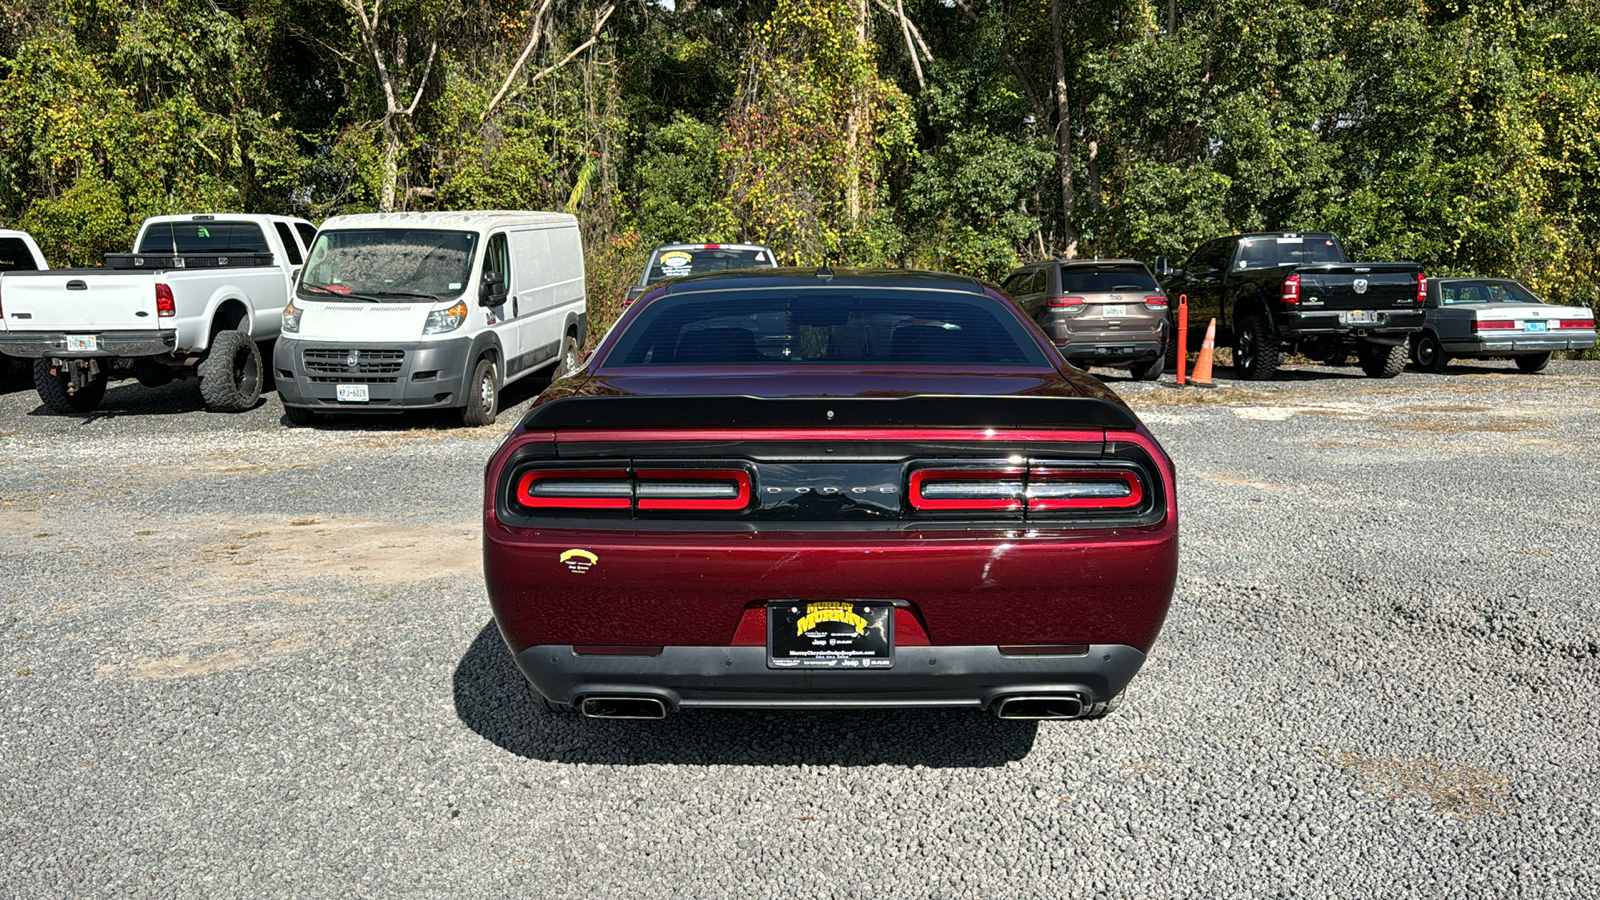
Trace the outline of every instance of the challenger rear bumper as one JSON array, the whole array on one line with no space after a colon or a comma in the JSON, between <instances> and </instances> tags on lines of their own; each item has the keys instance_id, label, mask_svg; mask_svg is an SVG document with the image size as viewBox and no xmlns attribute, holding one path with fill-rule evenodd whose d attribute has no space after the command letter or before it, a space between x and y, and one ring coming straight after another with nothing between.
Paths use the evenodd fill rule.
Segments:
<instances>
[{"instance_id":1,"label":"challenger rear bumper","mask_svg":"<svg viewBox=\"0 0 1600 900\"><path fill-rule=\"evenodd\" d=\"M658 698L669 708L803 708L988 707L998 698L1021 694L1081 694L1090 703L1109 701L1130 682L1147 658L1138 650L1122 644L1090 645L1086 654L1074 656L1006 656L993 646L912 646L896 648L894 668L883 670L804 670L768 668L765 646L670 646L654 657L579 656L570 645L535 645L516 655L516 666L541 694L554 703L574 705L585 696L629 696Z\"/></svg>"},{"instance_id":2,"label":"challenger rear bumper","mask_svg":"<svg viewBox=\"0 0 1600 900\"><path fill-rule=\"evenodd\" d=\"M0 352L10 356L33 359L53 357L75 359L140 357L161 355L173 352L176 346L177 334L176 330L153 330L98 332L91 330L70 332L73 336L94 335L97 339L97 348L93 350L67 350L67 332L54 331L0 333Z\"/></svg>"}]
</instances>

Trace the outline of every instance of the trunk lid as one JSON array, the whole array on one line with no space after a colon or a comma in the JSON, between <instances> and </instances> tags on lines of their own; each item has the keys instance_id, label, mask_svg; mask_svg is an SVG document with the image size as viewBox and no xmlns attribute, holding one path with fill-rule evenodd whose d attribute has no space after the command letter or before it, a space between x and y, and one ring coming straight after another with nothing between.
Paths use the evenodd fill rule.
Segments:
<instances>
[{"instance_id":1,"label":"trunk lid","mask_svg":"<svg viewBox=\"0 0 1600 900\"><path fill-rule=\"evenodd\" d=\"M1339 311L1378 310L1415 305L1420 267L1412 263L1361 263L1363 264L1299 266L1292 272L1300 277L1300 301L1302 306L1312 310L1334 310Z\"/></svg>"}]
</instances>

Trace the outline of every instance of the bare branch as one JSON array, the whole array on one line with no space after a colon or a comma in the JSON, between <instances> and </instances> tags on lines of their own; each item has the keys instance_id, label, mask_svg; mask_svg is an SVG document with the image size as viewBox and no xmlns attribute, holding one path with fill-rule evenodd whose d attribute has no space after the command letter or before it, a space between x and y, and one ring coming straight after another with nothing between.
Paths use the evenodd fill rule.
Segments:
<instances>
[{"instance_id":1,"label":"bare branch","mask_svg":"<svg viewBox=\"0 0 1600 900\"><path fill-rule=\"evenodd\" d=\"M521 72L537 45L542 31L542 21L554 0L543 0L542 4L534 16L530 33L522 52L499 89L480 116L480 123L485 122L496 111L508 92L513 82Z\"/></svg>"},{"instance_id":2,"label":"bare branch","mask_svg":"<svg viewBox=\"0 0 1600 900\"><path fill-rule=\"evenodd\" d=\"M436 37L430 44L430 48L423 72L418 81L416 92L411 103L404 111L404 115L409 116L413 114L419 103L428 81L429 76L436 53L438 44Z\"/></svg>"},{"instance_id":3,"label":"bare branch","mask_svg":"<svg viewBox=\"0 0 1600 900\"><path fill-rule=\"evenodd\" d=\"M1026 95L1038 115L1048 112L1040 101L1031 79L1009 51L1005 51L1004 55L1008 65L1014 75L1018 80ZM957 7L961 9L973 22L979 22L980 18L966 0L953 0Z\"/></svg>"},{"instance_id":4,"label":"bare branch","mask_svg":"<svg viewBox=\"0 0 1600 900\"><path fill-rule=\"evenodd\" d=\"M530 87L546 76L562 68L572 60L595 44L605 23L614 11L615 7L614 3L608 3L598 16L592 28L590 37L583 43L576 47L559 61L531 76L523 87ZM485 112L485 117L494 109Z\"/></svg>"}]
</instances>

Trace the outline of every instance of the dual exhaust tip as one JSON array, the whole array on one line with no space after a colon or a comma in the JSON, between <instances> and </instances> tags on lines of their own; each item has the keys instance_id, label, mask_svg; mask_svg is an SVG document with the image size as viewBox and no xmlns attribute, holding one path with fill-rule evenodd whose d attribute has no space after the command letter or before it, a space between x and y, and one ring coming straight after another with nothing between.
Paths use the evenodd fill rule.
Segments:
<instances>
[{"instance_id":1,"label":"dual exhaust tip","mask_svg":"<svg viewBox=\"0 0 1600 900\"><path fill-rule=\"evenodd\" d=\"M1002 720L1067 720L1081 718L1088 707L1082 695L1073 693L1052 695L1021 695L1002 697L993 704L997 715Z\"/></svg>"},{"instance_id":2,"label":"dual exhaust tip","mask_svg":"<svg viewBox=\"0 0 1600 900\"><path fill-rule=\"evenodd\" d=\"M1073 693L1050 695L1020 695L1004 697L995 702L996 715L1002 720L1066 720L1080 718L1084 715L1087 705L1082 695ZM666 703L659 698L643 696L615 696L597 695L584 697L579 704L579 713L588 718L647 720L665 719L668 711Z\"/></svg>"}]
</instances>

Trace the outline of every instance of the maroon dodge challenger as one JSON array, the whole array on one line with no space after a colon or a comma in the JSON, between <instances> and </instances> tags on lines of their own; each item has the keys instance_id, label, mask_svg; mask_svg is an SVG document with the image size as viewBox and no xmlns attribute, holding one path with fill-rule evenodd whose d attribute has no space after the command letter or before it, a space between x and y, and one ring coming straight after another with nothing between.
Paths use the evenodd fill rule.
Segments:
<instances>
[{"instance_id":1,"label":"maroon dodge challenger","mask_svg":"<svg viewBox=\"0 0 1600 900\"><path fill-rule=\"evenodd\" d=\"M752 269L678 279L646 295L625 313L581 370L551 385L495 453L486 470L484 572L494 616L520 670L552 708L598 717L657 718L684 708L977 707L1016 719L1088 718L1106 714L1145 660L1170 605L1179 554L1174 469L1158 443L1117 396L1065 362L1028 317L998 290L968 278L925 271Z\"/></svg>"}]
</instances>

